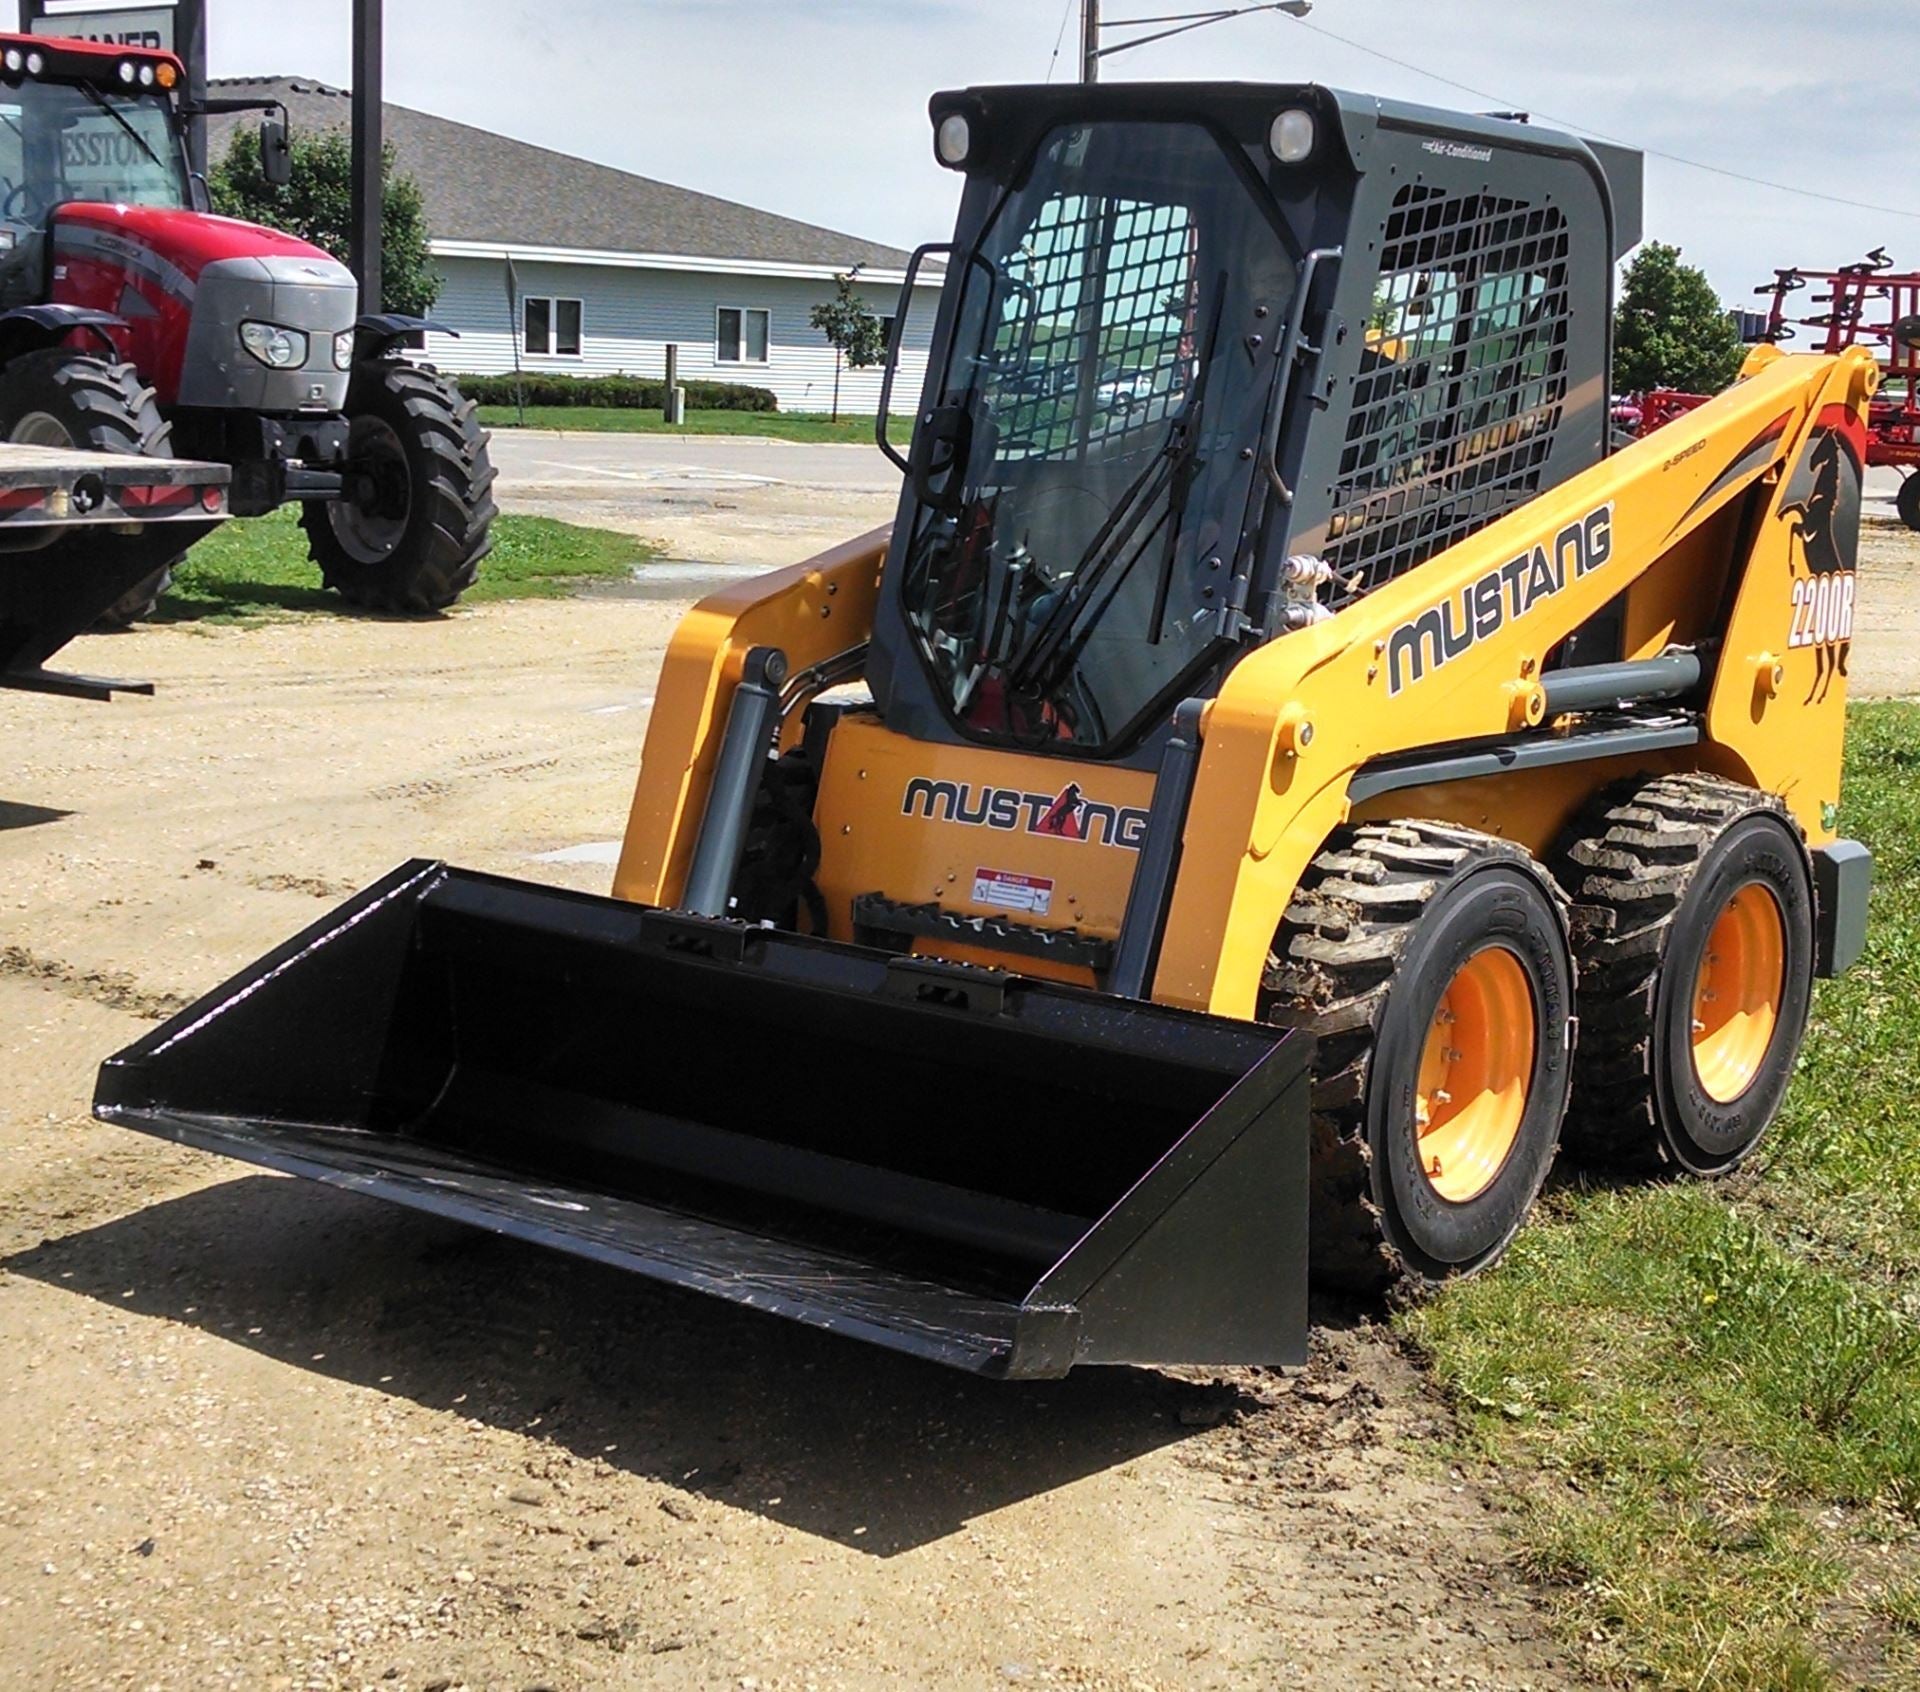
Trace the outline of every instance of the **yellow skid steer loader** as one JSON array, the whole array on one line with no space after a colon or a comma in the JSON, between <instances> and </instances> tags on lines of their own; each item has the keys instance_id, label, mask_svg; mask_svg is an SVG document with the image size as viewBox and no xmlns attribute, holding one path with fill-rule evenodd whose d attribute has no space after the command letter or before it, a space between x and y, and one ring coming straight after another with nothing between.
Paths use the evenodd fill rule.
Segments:
<instances>
[{"instance_id":1,"label":"yellow skid steer loader","mask_svg":"<svg viewBox=\"0 0 1920 1692\"><path fill-rule=\"evenodd\" d=\"M1305 1355L1308 1283L1361 1288L1485 1267L1521 1226L1562 1142L1581 1157L1714 1175L1739 1162L1778 1112L1819 976L1862 949L1870 858L1836 830L1870 358L1755 355L1735 388L1624 451L1608 450L1610 275L1639 232L1638 156L1534 128L1295 86L1192 85L974 89L933 99L934 151L965 183L945 275L893 527L700 603L672 640L611 900L412 862L103 1067L96 1109L108 1121L436 1212L988 1375L1054 1376L1081 1362L1289 1362Z\"/></svg>"}]
</instances>

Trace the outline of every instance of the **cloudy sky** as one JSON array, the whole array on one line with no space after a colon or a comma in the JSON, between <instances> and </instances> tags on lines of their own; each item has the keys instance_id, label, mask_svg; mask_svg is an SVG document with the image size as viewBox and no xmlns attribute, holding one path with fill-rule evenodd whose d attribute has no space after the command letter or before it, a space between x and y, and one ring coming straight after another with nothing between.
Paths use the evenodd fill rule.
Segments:
<instances>
[{"instance_id":1,"label":"cloudy sky","mask_svg":"<svg viewBox=\"0 0 1920 1692\"><path fill-rule=\"evenodd\" d=\"M1275 15L1246 17L1110 61L1108 77L1308 80L1466 109L1512 107L1736 174L1724 176L1657 157L1648 160L1648 233L1679 243L1732 303L1781 264L1844 263L1877 244L1920 269L1920 109L1911 81L1920 57L1920 0L1319 0L1306 25ZM947 233L956 186L930 162L924 100L936 87L1072 76L1079 0L388 0L387 98L611 164L906 247ZM214 74L299 72L344 84L349 67L347 0L210 0ZM1197 9L1196 0L1105 0L1109 18ZM1736 180L1754 176L1813 190L1827 201ZM1839 198L1905 211L1855 209Z\"/></svg>"}]
</instances>

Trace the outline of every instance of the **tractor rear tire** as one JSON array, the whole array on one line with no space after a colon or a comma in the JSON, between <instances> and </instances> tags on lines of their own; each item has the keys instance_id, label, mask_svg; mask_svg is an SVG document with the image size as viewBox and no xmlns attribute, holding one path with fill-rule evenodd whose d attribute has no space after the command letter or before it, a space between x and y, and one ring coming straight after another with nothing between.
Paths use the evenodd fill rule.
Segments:
<instances>
[{"instance_id":1,"label":"tractor rear tire","mask_svg":"<svg viewBox=\"0 0 1920 1692\"><path fill-rule=\"evenodd\" d=\"M1908 529L1920 531L1920 471L1911 471L1904 477L1896 494L1896 510Z\"/></svg>"},{"instance_id":2,"label":"tractor rear tire","mask_svg":"<svg viewBox=\"0 0 1920 1692\"><path fill-rule=\"evenodd\" d=\"M1804 1035L1814 974L1813 887L1801 832L1778 797L1713 776L1686 774L1641 781L1604 793L1574 825L1555 867L1572 900L1581 1038L1565 1144L1583 1162L1623 1171L1685 1170L1705 1177L1729 1172L1750 1152L1778 1112Z\"/></svg>"},{"instance_id":3,"label":"tractor rear tire","mask_svg":"<svg viewBox=\"0 0 1920 1692\"><path fill-rule=\"evenodd\" d=\"M133 366L58 346L25 355L9 363L0 374L0 438L10 443L72 448L139 456L172 457L171 425L161 416L153 389L143 384ZM170 582L174 560L137 584L94 620L95 632L118 632L151 614Z\"/></svg>"},{"instance_id":4,"label":"tractor rear tire","mask_svg":"<svg viewBox=\"0 0 1920 1692\"><path fill-rule=\"evenodd\" d=\"M357 366L348 395L350 496L305 505L301 520L325 583L354 605L382 612L424 615L452 606L477 577L480 562L491 549L491 526L497 511L491 492L495 476L475 405L434 369L395 359L381 359Z\"/></svg>"},{"instance_id":5,"label":"tractor rear tire","mask_svg":"<svg viewBox=\"0 0 1920 1692\"><path fill-rule=\"evenodd\" d=\"M1416 820L1364 825L1344 831L1311 864L1280 927L1264 980L1260 1015L1267 1021L1312 1030L1319 1042L1313 1084L1310 1250L1314 1283L1321 1288L1374 1293L1401 1279L1430 1283L1482 1268L1497 1258L1529 1214L1555 1156L1570 1084L1573 978L1564 899L1548 874L1522 847L1442 822Z\"/></svg>"}]
</instances>

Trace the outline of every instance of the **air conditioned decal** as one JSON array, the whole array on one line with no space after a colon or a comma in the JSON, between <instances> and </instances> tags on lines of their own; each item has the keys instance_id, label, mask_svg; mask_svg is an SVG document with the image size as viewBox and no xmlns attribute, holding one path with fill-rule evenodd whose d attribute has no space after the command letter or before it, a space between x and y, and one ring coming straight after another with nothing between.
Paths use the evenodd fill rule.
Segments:
<instances>
[{"instance_id":1,"label":"air conditioned decal","mask_svg":"<svg viewBox=\"0 0 1920 1692\"><path fill-rule=\"evenodd\" d=\"M1395 695L1501 630L1574 581L1605 565L1611 557L1611 501L1561 530L1550 545L1541 542L1439 604L1398 626L1389 637L1387 657L1389 695Z\"/></svg>"},{"instance_id":2,"label":"air conditioned decal","mask_svg":"<svg viewBox=\"0 0 1920 1692\"><path fill-rule=\"evenodd\" d=\"M1148 813L1145 809L1110 805L1086 798L1078 783L1071 783L1056 794L916 777L906 783L901 814L1010 833L1017 832L1138 849L1145 835Z\"/></svg>"}]
</instances>

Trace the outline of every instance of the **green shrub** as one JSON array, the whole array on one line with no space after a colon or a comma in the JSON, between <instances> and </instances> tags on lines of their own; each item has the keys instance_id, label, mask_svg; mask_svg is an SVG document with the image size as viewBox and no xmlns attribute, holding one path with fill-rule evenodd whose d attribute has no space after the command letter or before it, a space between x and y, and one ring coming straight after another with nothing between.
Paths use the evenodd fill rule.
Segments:
<instances>
[{"instance_id":1,"label":"green shrub","mask_svg":"<svg viewBox=\"0 0 1920 1692\"><path fill-rule=\"evenodd\" d=\"M665 410L665 389L663 381L627 375L582 377L559 373L529 372L522 375L457 375L462 393L484 406L572 407ZM738 384L694 381L683 383L689 409L755 412L777 412L777 397L770 390Z\"/></svg>"}]
</instances>

